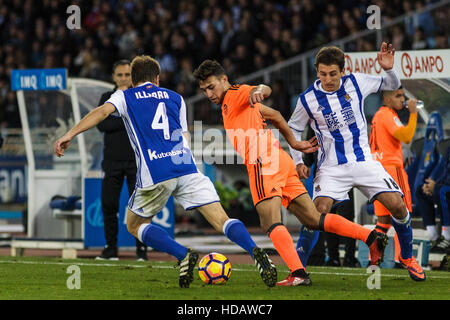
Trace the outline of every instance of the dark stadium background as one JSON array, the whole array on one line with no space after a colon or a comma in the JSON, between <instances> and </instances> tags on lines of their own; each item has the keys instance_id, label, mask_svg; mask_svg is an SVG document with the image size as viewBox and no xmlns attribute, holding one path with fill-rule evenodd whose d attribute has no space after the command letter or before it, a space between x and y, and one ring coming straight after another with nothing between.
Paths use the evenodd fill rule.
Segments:
<instances>
[{"instance_id":1,"label":"dark stadium background","mask_svg":"<svg viewBox=\"0 0 450 320\"><path fill-rule=\"evenodd\" d=\"M15 93L10 90L9 78L11 69L36 68L67 68L70 77L84 77L110 81L111 67L114 61L123 58L131 59L138 54L149 54L159 61L162 68L161 85L177 91L187 98L197 93L192 71L205 58L214 58L223 64L232 79L261 69L319 46L366 29L367 7L372 4L378 5L382 13L382 23L440 1L421 0L333 1L294 0L288 1L246 0L148 1L117 0L103 1L20 0L0 0L0 128L21 128ZM396 50L444 48L449 48L449 25L446 10L436 10L431 13L427 12L408 20L401 26L393 27L389 32L389 38ZM74 4L81 8L81 29L71 31L66 27L67 7ZM344 49L348 51L373 51L377 49L376 43L362 39L351 42ZM285 92L281 91L278 99L284 99Z\"/></svg>"}]
</instances>

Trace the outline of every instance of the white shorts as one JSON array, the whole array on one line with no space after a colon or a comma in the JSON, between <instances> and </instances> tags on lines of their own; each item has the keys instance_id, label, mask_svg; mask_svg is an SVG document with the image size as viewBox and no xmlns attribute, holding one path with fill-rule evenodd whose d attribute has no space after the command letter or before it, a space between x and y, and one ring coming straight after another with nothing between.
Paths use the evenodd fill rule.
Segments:
<instances>
[{"instance_id":1,"label":"white shorts","mask_svg":"<svg viewBox=\"0 0 450 320\"><path fill-rule=\"evenodd\" d=\"M211 203L220 201L219 197L215 189L213 184L209 178L198 172L161 182L146 188L136 188L129 200L128 207L132 212L141 217L151 217L159 213L165 206L170 196L174 196L175 200L182 205L185 210L190 210Z\"/></svg>"},{"instance_id":2,"label":"white shorts","mask_svg":"<svg viewBox=\"0 0 450 320\"><path fill-rule=\"evenodd\" d=\"M363 162L355 162L329 167L323 167L318 170L314 182L314 190L313 199L320 197L328 197L338 201L349 200L348 192L354 187L358 188L372 203L377 195L384 192L399 192L403 198L403 193L392 177L386 171L383 167L380 162L373 160L368 160Z\"/></svg>"}]
</instances>

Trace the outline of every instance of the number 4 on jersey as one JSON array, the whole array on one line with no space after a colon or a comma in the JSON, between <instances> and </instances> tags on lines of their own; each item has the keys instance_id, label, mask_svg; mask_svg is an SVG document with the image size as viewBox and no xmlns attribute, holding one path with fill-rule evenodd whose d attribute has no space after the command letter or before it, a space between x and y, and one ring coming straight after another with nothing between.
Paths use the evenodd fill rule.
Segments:
<instances>
[{"instance_id":1,"label":"number 4 on jersey","mask_svg":"<svg viewBox=\"0 0 450 320\"><path fill-rule=\"evenodd\" d=\"M151 125L152 129L159 130L163 130L164 138L164 139L168 140L170 139L169 124L168 118L166 112L166 106L164 102L160 102L158 105L153 121Z\"/></svg>"}]
</instances>

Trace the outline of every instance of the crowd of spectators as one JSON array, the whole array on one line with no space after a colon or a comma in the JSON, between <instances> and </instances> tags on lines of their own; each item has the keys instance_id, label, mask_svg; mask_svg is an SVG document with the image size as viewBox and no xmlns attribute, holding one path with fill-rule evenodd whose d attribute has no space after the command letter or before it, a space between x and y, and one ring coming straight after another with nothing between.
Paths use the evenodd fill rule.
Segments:
<instances>
[{"instance_id":1,"label":"crowd of spectators","mask_svg":"<svg viewBox=\"0 0 450 320\"><path fill-rule=\"evenodd\" d=\"M161 85L176 90L186 97L196 94L196 84L191 72L205 59L212 58L221 62L232 79L261 69L316 47L366 29L367 7L373 3L381 8L382 23L404 14L417 10L437 1L427 0L345 0L341 1L309 0L290 0L282 1L260 0L187 0L176 1L162 0L93 0L89 1L73 0L0 0L0 123L2 127L20 126L15 96L10 90L9 79L10 69L67 67L70 77L84 77L111 81L111 67L114 61L124 58L131 59L138 54L149 54L159 61L162 68ZM444 10L436 10L433 14L427 13L408 19L404 25L398 25L390 30L388 35L397 50L436 48L449 48L448 20L449 12L448 7ZM68 5L78 5L81 10L81 29L70 30L65 23L70 14L66 12ZM346 50L357 51L376 50L373 42L361 40L350 45Z\"/></svg>"}]
</instances>

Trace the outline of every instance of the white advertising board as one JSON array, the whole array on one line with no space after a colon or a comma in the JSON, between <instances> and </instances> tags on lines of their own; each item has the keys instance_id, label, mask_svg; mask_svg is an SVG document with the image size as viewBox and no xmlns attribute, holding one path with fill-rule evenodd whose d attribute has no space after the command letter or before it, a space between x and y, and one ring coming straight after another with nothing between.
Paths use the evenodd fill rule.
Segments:
<instances>
[{"instance_id":1,"label":"white advertising board","mask_svg":"<svg viewBox=\"0 0 450 320\"><path fill-rule=\"evenodd\" d=\"M394 68L399 76L401 80L410 79L450 78L450 49L441 49L439 50L422 50L400 51L395 52ZM356 52L354 53L345 53L346 62L345 69L346 74L353 73L363 73L377 75L385 74L377 61L377 52Z\"/></svg>"}]
</instances>

